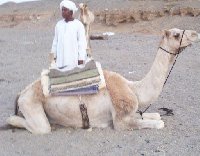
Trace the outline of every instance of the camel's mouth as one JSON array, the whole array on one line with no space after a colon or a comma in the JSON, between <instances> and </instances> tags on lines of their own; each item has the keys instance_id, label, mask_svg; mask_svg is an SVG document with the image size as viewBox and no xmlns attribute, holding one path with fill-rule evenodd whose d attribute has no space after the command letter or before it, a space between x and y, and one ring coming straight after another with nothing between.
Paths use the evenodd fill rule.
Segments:
<instances>
[{"instance_id":1,"label":"camel's mouth","mask_svg":"<svg viewBox=\"0 0 200 156\"><path fill-rule=\"evenodd\" d=\"M194 39L193 43L194 41L194 43L199 42L200 42L200 33L197 33L197 35L196 39Z\"/></svg>"},{"instance_id":2,"label":"camel's mouth","mask_svg":"<svg viewBox=\"0 0 200 156\"><path fill-rule=\"evenodd\" d=\"M198 33L197 41L195 42L200 42L200 33Z\"/></svg>"}]
</instances>

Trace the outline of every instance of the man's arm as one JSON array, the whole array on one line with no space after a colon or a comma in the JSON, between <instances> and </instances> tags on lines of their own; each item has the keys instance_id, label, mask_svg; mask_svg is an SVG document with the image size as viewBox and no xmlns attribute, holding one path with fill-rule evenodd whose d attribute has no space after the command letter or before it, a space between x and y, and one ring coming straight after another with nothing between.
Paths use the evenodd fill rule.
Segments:
<instances>
[{"instance_id":1,"label":"man's arm","mask_svg":"<svg viewBox=\"0 0 200 156\"><path fill-rule=\"evenodd\" d=\"M84 64L84 62L86 58L87 53L86 52L87 44L86 40L85 31L84 27L82 23L81 22L79 27L78 34L78 53L79 57L78 58L78 65L83 64Z\"/></svg>"}]
</instances>

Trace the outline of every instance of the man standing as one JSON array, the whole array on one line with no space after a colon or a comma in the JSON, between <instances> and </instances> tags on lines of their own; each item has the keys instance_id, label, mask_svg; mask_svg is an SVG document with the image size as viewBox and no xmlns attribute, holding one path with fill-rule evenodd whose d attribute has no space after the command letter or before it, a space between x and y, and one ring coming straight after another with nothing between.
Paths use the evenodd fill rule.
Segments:
<instances>
[{"instance_id":1,"label":"man standing","mask_svg":"<svg viewBox=\"0 0 200 156\"><path fill-rule=\"evenodd\" d=\"M62 13L63 20L58 21L58 22L55 27L55 34L54 38L50 55L50 59L51 63L55 60L56 66L61 69L65 68L66 67L67 69L71 69L78 66L79 65L84 64L87 57L86 51L87 45L85 34L85 30L83 24L78 20L73 17L74 13L78 10L74 2L73 2L69 0L63 0L60 4L60 9Z\"/></svg>"}]
</instances>

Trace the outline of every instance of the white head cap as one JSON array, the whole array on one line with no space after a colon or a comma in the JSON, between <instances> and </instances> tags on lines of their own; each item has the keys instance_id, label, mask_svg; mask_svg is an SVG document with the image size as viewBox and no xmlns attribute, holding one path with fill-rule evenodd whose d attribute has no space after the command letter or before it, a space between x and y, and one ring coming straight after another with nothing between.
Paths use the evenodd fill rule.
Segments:
<instances>
[{"instance_id":1,"label":"white head cap","mask_svg":"<svg viewBox=\"0 0 200 156\"><path fill-rule=\"evenodd\" d=\"M73 15L78 9L75 4L75 3L69 0L63 0L60 4L60 10L62 10L62 7L68 8L68 9L73 11Z\"/></svg>"}]
</instances>

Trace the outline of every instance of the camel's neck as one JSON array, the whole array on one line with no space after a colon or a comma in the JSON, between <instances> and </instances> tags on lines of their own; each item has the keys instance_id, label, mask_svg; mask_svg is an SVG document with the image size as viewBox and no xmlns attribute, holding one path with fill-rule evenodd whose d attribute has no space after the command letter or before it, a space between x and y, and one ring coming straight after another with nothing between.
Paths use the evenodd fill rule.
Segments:
<instances>
[{"instance_id":1,"label":"camel's neck","mask_svg":"<svg viewBox=\"0 0 200 156\"><path fill-rule=\"evenodd\" d=\"M132 87L134 90L138 98L139 102L139 104L149 104L155 100L156 99L157 99L162 90L168 71L169 66L171 63L174 56L165 52L161 49L159 48L155 59L151 68L147 75L140 81L132 82ZM169 49L163 45L161 45L163 48L170 51L170 49Z\"/></svg>"},{"instance_id":2,"label":"camel's neck","mask_svg":"<svg viewBox=\"0 0 200 156\"><path fill-rule=\"evenodd\" d=\"M81 15L83 16L87 16L88 14L88 10L86 9L81 9Z\"/></svg>"},{"instance_id":3,"label":"camel's neck","mask_svg":"<svg viewBox=\"0 0 200 156\"><path fill-rule=\"evenodd\" d=\"M87 24L88 16L88 10L86 9L81 9L81 11L80 18L84 25Z\"/></svg>"}]
</instances>

